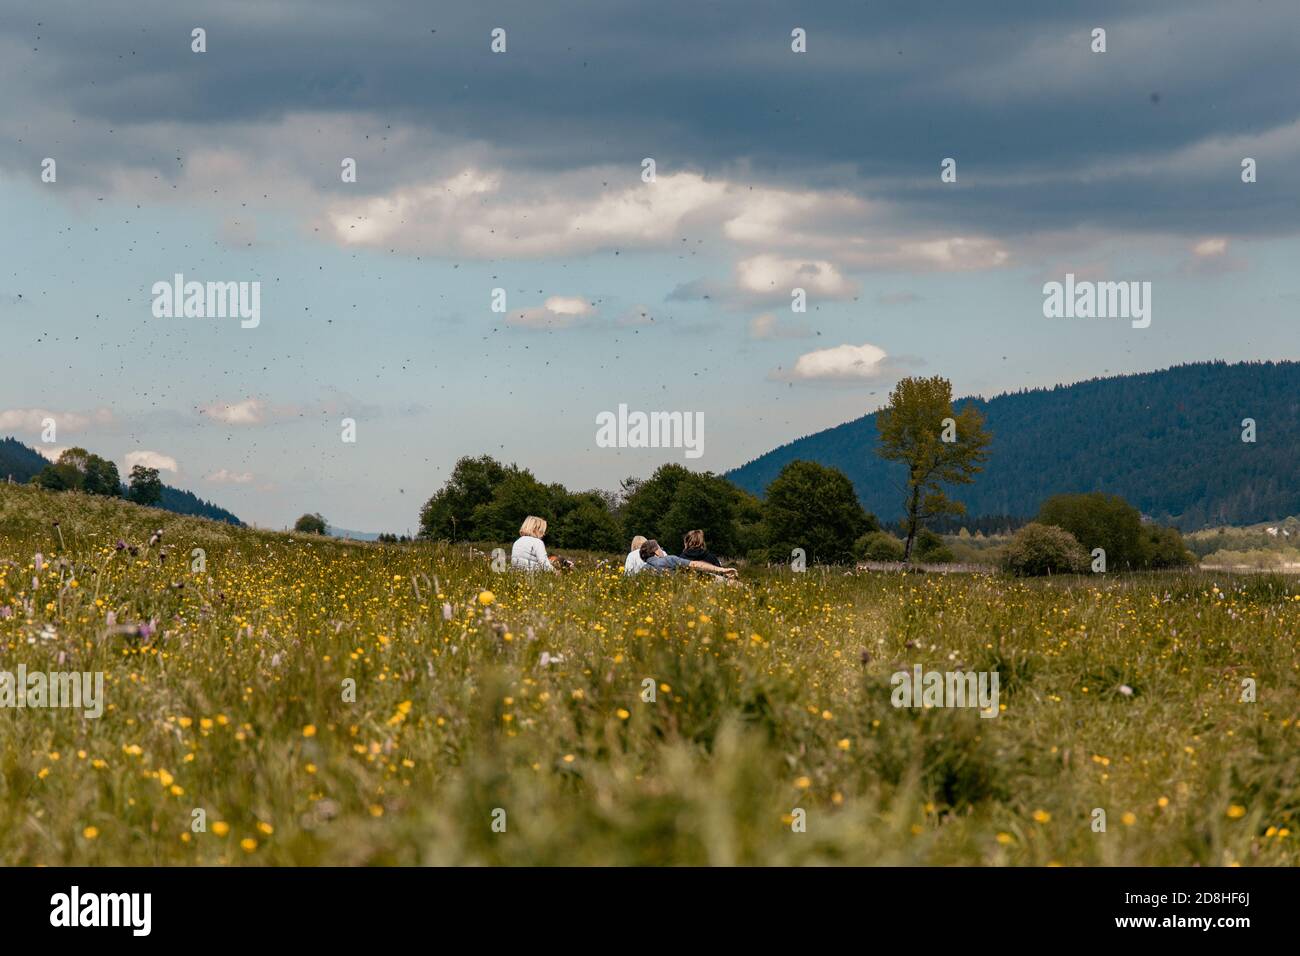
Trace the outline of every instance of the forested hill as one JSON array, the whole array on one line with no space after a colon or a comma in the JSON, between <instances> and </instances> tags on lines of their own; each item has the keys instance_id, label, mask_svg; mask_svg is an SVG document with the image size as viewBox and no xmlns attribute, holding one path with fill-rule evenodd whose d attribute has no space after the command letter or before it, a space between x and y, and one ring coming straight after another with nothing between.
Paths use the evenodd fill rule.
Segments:
<instances>
[{"instance_id":1,"label":"forested hill","mask_svg":"<svg viewBox=\"0 0 1300 956\"><path fill-rule=\"evenodd\" d=\"M11 437L0 439L0 482L5 482L11 477L15 482L26 483L43 469L49 462L35 450ZM158 507L175 513L196 516L238 525L243 524L234 514L185 490L163 485L162 497Z\"/></svg>"},{"instance_id":2,"label":"forested hill","mask_svg":"<svg viewBox=\"0 0 1300 956\"><path fill-rule=\"evenodd\" d=\"M1105 378L996 396L989 400L964 398L982 409L993 437L988 464L972 485L957 489L954 496L966 504L969 515L1033 515L1044 498L1056 493L1098 491L1121 495L1150 517L1190 530L1214 524L1245 524L1300 514L1300 362L1196 363L1153 372ZM864 506L888 522L901 516L903 467L878 458L875 413L786 444L726 474L737 485L760 495L786 463L802 458L838 468L850 477ZM1256 442L1242 442L1242 420L1250 418L1256 422Z\"/></svg>"}]
</instances>

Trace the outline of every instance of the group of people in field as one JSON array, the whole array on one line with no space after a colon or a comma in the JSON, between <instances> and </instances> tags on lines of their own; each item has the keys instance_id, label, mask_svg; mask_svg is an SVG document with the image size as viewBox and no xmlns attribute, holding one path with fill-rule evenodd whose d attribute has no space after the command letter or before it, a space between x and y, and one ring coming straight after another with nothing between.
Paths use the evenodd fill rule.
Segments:
<instances>
[{"instance_id":1,"label":"group of people in field","mask_svg":"<svg viewBox=\"0 0 1300 956\"><path fill-rule=\"evenodd\" d=\"M683 550L679 556L668 555L658 541L639 535L634 537L624 563L624 575L630 577L642 573L672 573L683 569L729 579L736 578L737 569L723 566L718 558L706 547L703 530L691 530L684 535ZM547 553L544 542L547 526L545 519L530 515L522 523L518 537L512 548L510 562L512 568L525 571L556 572L573 563Z\"/></svg>"}]
</instances>

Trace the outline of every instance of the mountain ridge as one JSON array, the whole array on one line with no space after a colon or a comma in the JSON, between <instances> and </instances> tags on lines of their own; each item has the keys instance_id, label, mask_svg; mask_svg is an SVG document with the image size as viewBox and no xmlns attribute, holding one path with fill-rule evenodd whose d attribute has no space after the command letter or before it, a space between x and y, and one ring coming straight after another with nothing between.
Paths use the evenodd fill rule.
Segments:
<instances>
[{"instance_id":1,"label":"mountain ridge","mask_svg":"<svg viewBox=\"0 0 1300 956\"><path fill-rule=\"evenodd\" d=\"M951 496L967 505L968 514L1032 516L1046 497L1056 493L1098 491L1121 495L1153 518L1190 530L1214 524L1248 524L1300 512L1300 361L1224 362L1187 363L1153 371L1092 378L1074 383L956 399L956 408L972 403L984 414L993 439L988 464L972 485L954 488ZM864 506L888 522L901 515L903 466L877 457L876 411L786 443L724 474L737 485L759 496L786 463L803 458L841 469L850 478ZM1242 441L1244 418L1256 421L1256 442Z\"/></svg>"}]
</instances>

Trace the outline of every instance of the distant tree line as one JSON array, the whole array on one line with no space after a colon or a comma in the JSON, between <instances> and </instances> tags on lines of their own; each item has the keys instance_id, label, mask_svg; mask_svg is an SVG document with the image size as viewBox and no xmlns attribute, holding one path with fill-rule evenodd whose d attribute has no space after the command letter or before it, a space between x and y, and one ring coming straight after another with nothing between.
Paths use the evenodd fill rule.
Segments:
<instances>
[{"instance_id":1,"label":"distant tree line","mask_svg":"<svg viewBox=\"0 0 1300 956\"><path fill-rule=\"evenodd\" d=\"M236 525L242 524L235 515L187 491L167 486L161 481L158 470L140 465L133 466L126 484L122 483L116 464L79 446L63 451L55 462L44 464L31 475L30 483L51 491L75 491L103 497L122 498L143 505L161 508L178 514L193 515ZM14 450L29 451L24 445L11 440L0 444L0 453L13 454Z\"/></svg>"},{"instance_id":2,"label":"distant tree line","mask_svg":"<svg viewBox=\"0 0 1300 956\"><path fill-rule=\"evenodd\" d=\"M879 456L902 464L906 478L894 487L905 515L893 536L863 507L848 477L839 469L804 460L788 461L768 484L762 500L719 475L665 463L648 478L625 478L617 492L571 491L560 484L544 484L526 469L485 456L460 458L444 486L432 495L420 511L419 539L505 543L515 538L526 515L539 515L549 522L547 542L555 548L622 552L635 534L657 539L672 552L689 529L704 529L710 549L726 557L784 563L800 550L808 563L841 564L856 560L950 562L954 554L931 526L959 522L992 532L1008 531L1019 522L1006 518L964 520L964 506L946 496L945 486L970 484L983 465L991 439L977 407L953 408L950 382L940 377L901 380L876 420L880 433ZM1177 531L1143 522L1139 512L1120 499L1103 495L1060 495L1043 504L1037 523L1017 532L1022 541L1036 542L1043 535L1028 528L1050 526L1063 533L1048 535L1068 552L1059 567L1075 569L1085 548L1105 548L1110 568L1124 570L1179 565L1190 558ZM1038 573L1010 566L1015 573Z\"/></svg>"},{"instance_id":3,"label":"distant tree line","mask_svg":"<svg viewBox=\"0 0 1300 956\"><path fill-rule=\"evenodd\" d=\"M162 500L163 488L158 469L137 465L133 466L127 486L122 485L116 464L79 447L64 450L55 462L48 465L31 480L32 484L54 491L78 491L88 494L116 498L123 497L140 505L157 506Z\"/></svg>"},{"instance_id":4,"label":"distant tree line","mask_svg":"<svg viewBox=\"0 0 1300 956\"><path fill-rule=\"evenodd\" d=\"M787 561L794 548L804 548L809 562L838 563L853 560L853 545L863 533L880 528L875 519L863 510L846 478L839 472L811 462L791 462L769 487L766 500L762 502L714 473L692 471L678 464L661 465L649 478L627 478L614 495L600 491L571 492L561 484L542 484L530 471L485 457L459 459L446 483L425 504L420 515L419 538L450 541L508 542L517 536L522 520L532 513L548 519L547 542L557 548L622 552L635 534L657 539L668 549L676 551L687 530L704 528L710 550L727 557Z\"/></svg>"}]
</instances>

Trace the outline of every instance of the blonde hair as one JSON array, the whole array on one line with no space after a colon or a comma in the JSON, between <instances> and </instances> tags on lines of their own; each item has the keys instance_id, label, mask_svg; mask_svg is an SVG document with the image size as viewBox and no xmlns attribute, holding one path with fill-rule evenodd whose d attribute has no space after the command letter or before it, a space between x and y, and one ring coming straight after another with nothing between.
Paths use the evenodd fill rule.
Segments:
<instances>
[{"instance_id":1,"label":"blonde hair","mask_svg":"<svg viewBox=\"0 0 1300 956\"><path fill-rule=\"evenodd\" d=\"M639 535L635 535L631 541L630 550L633 551L639 551L640 547L646 542L645 536Z\"/></svg>"},{"instance_id":2,"label":"blonde hair","mask_svg":"<svg viewBox=\"0 0 1300 956\"><path fill-rule=\"evenodd\" d=\"M700 530L691 530L686 533L683 540L685 550L698 549L703 549L705 545L704 531Z\"/></svg>"},{"instance_id":3,"label":"blonde hair","mask_svg":"<svg viewBox=\"0 0 1300 956\"><path fill-rule=\"evenodd\" d=\"M522 536L530 536L540 538L544 537L547 529L547 523L545 519L535 516L529 515L524 520L520 528L519 534Z\"/></svg>"}]
</instances>

